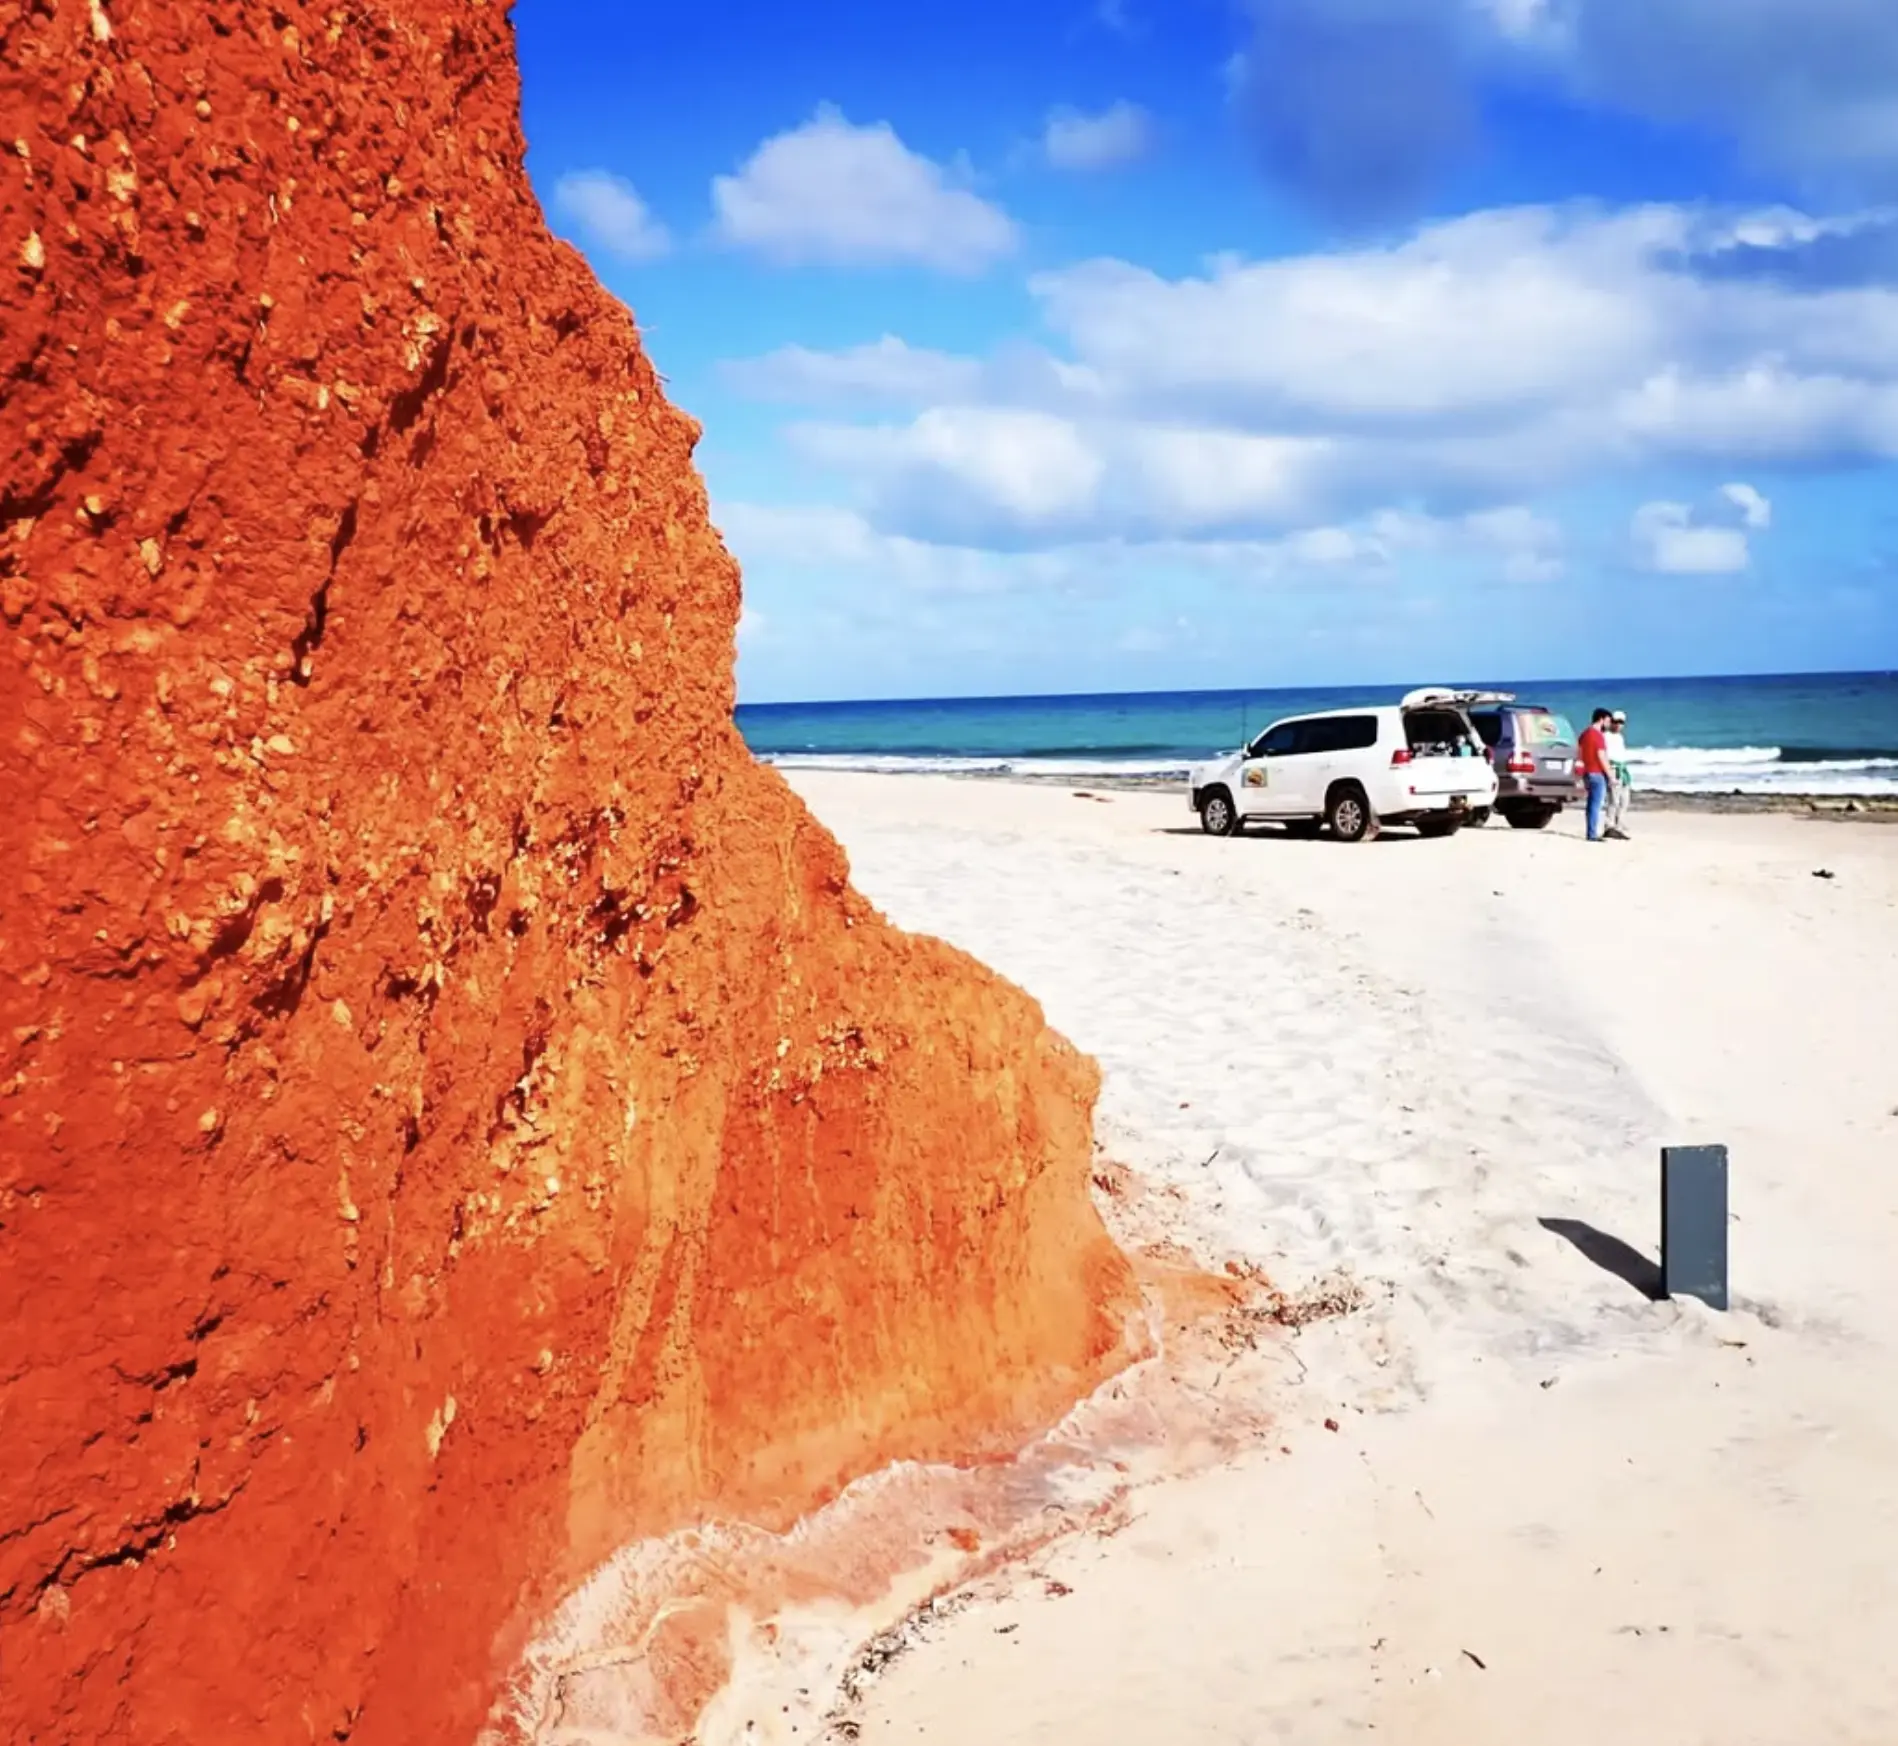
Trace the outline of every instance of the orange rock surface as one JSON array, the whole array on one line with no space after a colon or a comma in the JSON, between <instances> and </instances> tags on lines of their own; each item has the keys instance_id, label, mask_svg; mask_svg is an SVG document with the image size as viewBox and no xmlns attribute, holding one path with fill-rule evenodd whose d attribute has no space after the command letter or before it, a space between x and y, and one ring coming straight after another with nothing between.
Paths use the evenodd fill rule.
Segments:
<instances>
[{"instance_id":1,"label":"orange rock surface","mask_svg":"<svg viewBox=\"0 0 1898 1746\"><path fill-rule=\"evenodd\" d=\"M1086 1194L1093 1073L1023 997L944 945L897 935L849 888L842 854L730 727L738 575L708 522L690 421L667 405L629 317L545 230L525 177L511 36L496 4L245 5L236 0L0 0L0 1509L0 1740L464 1743L538 1618L615 1545L720 1511L779 1525L883 1461L1000 1453L1116 1363L1129 1284Z\"/></svg>"}]
</instances>

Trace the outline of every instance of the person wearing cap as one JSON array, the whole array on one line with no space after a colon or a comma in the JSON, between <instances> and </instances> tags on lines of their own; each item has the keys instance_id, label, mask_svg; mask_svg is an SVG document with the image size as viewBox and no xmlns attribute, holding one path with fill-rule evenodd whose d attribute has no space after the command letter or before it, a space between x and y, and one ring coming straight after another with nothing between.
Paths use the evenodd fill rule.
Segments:
<instances>
[{"instance_id":1,"label":"person wearing cap","mask_svg":"<svg viewBox=\"0 0 1898 1746\"><path fill-rule=\"evenodd\" d=\"M1624 824L1631 793L1631 781L1625 742L1626 711L1617 709L1611 712L1604 731L1605 750L1611 773L1611 781L1603 835L1614 840L1625 841L1630 840Z\"/></svg>"}]
</instances>

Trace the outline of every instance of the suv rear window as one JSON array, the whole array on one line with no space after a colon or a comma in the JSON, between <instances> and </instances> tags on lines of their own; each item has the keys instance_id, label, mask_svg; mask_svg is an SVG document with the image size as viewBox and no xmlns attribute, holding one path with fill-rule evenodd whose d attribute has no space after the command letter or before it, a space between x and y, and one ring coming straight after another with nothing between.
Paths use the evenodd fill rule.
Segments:
<instances>
[{"instance_id":1,"label":"suv rear window","mask_svg":"<svg viewBox=\"0 0 1898 1746\"><path fill-rule=\"evenodd\" d=\"M1525 746L1536 746L1559 742L1575 742L1574 730L1566 717L1549 711L1534 711L1524 710L1516 713L1517 744Z\"/></svg>"},{"instance_id":2,"label":"suv rear window","mask_svg":"<svg viewBox=\"0 0 1898 1746\"><path fill-rule=\"evenodd\" d=\"M1475 755L1476 747L1464 717L1459 711L1427 708L1407 712L1405 719L1407 739L1412 750L1422 756L1458 757Z\"/></svg>"},{"instance_id":3,"label":"suv rear window","mask_svg":"<svg viewBox=\"0 0 1898 1746\"><path fill-rule=\"evenodd\" d=\"M1501 742L1503 727L1503 715L1499 710L1471 711L1470 720L1485 745L1493 748Z\"/></svg>"}]
</instances>

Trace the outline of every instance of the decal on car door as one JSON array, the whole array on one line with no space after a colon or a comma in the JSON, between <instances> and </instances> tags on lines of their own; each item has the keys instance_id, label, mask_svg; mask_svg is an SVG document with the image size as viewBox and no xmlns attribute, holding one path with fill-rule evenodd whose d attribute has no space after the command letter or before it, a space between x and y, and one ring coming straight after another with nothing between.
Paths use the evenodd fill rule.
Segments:
<instances>
[{"instance_id":1,"label":"decal on car door","mask_svg":"<svg viewBox=\"0 0 1898 1746\"><path fill-rule=\"evenodd\" d=\"M1245 785L1254 788L1264 788L1268 786L1267 769L1263 766L1254 765L1245 771Z\"/></svg>"}]
</instances>

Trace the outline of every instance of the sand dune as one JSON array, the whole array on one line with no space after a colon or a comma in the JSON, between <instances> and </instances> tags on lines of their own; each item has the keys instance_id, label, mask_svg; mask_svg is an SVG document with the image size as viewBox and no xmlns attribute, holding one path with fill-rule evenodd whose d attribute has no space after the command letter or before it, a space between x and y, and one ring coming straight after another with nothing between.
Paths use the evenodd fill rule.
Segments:
<instances>
[{"instance_id":1,"label":"sand dune","mask_svg":"<svg viewBox=\"0 0 1898 1746\"><path fill-rule=\"evenodd\" d=\"M1202 838L1175 797L1129 793L1089 800L1047 787L801 773L795 784L849 849L859 884L896 921L970 949L1043 1000L1052 1021L1102 1062L1101 1146L1158 1188L1179 1236L1209 1263L1247 1257L1293 1287L1345 1270L1368 1291L1366 1310L1296 1337L1296 1381L1276 1381L1277 1448L1143 1493L1118 1533L1072 1537L927 1629L844 1718L862 1741L1328 1742L1376 1732L1408 1742L1597 1742L1619 1729L1651 1742L1888 1742L1898 1735L1898 1673L1884 1651L1898 1617L1898 1320L1888 1288L1898 1241L1898 830L1773 817L1640 816L1634 844L1587 846L1567 819L1540 837L1489 829L1434 843L1393 832L1370 846ZM1733 1148L1733 1312L1650 1301L1659 1145L1710 1139Z\"/></svg>"}]
</instances>

